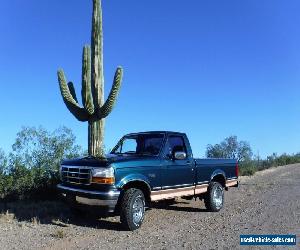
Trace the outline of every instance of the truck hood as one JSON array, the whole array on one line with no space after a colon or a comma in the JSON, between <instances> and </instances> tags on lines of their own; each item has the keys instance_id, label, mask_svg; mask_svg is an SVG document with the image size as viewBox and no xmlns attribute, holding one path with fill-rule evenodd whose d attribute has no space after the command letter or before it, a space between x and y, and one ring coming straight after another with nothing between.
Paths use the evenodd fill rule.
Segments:
<instances>
[{"instance_id":1,"label":"truck hood","mask_svg":"<svg viewBox=\"0 0 300 250\"><path fill-rule=\"evenodd\" d=\"M153 156L137 155L120 155L108 154L107 156L106 154L106 158L101 159L94 157L88 156L90 157L85 157L67 160L63 160L61 164L61 165L70 166L80 166L101 167L106 167L110 165L111 163L126 162L142 160L149 160L157 157Z\"/></svg>"}]
</instances>

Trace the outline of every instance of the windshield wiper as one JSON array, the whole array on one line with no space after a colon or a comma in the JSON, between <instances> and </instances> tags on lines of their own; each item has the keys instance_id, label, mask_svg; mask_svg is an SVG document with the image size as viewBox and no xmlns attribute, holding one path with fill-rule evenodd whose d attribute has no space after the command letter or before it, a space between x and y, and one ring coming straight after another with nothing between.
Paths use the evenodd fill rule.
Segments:
<instances>
[{"instance_id":1,"label":"windshield wiper","mask_svg":"<svg viewBox=\"0 0 300 250\"><path fill-rule=\"evenodd\" d=\"M123 155L123 153L117 152L111 152L111 154L118 155Z\"/></svg>"},{"instance_id":2,"label":"windshield wiper","mask_svg":"<svg viewBox=\"0 0 300 250\"><path fill-rule=\"evenodd\" d=\"M144 155L153 156L154 154L146 152L141 152L143 153L138 153L138 155Z\"/></svg>"}]
</instances>

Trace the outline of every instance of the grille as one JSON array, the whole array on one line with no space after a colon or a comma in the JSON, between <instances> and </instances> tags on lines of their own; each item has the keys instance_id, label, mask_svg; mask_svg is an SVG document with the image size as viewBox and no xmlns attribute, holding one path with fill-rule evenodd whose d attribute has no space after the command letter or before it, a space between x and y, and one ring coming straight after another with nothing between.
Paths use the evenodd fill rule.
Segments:
<instances>
[{"instance_id":1,"label":"grille","mask_svg":"<svg viewBox=\"0 0 300 250\"><path fill-rule=\"evenodd\" d=\"M62 166L61 173L62 178L63 182L66 182L74 184L78 184L89 185L90 183L91 169L89 168L78 167L68 166Z\"/></svg>"}]
</instances>

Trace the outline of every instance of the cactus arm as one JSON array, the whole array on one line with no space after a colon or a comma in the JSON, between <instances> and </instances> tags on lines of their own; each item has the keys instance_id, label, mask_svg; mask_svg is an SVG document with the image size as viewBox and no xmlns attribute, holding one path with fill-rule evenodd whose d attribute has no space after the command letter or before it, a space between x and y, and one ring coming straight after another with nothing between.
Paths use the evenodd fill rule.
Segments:
<instances>
[{"instance_id":1,"label":"cactus arm","mask_svg":"<svg viewBox=\"0 0 300 250\"><path fill-rule=\"evenodd\" d=\"M98 109L97 113L97 117L98 119L102 119L106 117L112 110L114 106L120 89L122 81L123 75L123 69L120 67L118 67L116 71L112 88L108 97L103 106Z\"/></svg>"},{"instance_id":2,"label":"cactus arm","mask_svg":"<svg viewBox=\"0 0 300 250\"><path fill-rule=\"evenodd\" d=\"M94 111L94 107L92 94L91 89L91 59L90 48L89 46L85 46L83 50L82 69L82 99L83 105L85 109L88 113L89 115L93 115Z\"/></svg>"},{"instance_id":3,"label":"cactus arm","mask_svg":"<svg viewBox=\"0 0 300 250\"><path fill-rule=\"evenodd\" d=\"M68 86L70 93L75 101L77 103L78 103L78 99L77 99L75 90L74 86L72 82L70 82L69 81Z\"/></svg>"},{"instance_id":4,"label":"cactus arm","mask_svg":"<svg viewBox=\"0 0 300 250\"><path fill-rule=\"evenodd\" d=\"M88 121L89 117L88 113L84 109L79 106L78 102L75 101L72 95L68 85L67 85L65 76L63 70L59 70L58 73L58 77L61 94L66 105L70 112L80 121Z\"/></svg>"}]
</instances>

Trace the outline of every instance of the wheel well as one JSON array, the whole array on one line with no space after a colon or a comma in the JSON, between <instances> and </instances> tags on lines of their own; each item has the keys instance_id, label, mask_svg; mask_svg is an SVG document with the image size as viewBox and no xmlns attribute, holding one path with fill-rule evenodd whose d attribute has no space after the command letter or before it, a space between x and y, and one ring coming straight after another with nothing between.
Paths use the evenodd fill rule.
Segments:
<instances>
[{"instance_id":1,"label":"wheel well","mask_svg":"<svg viewBox=\"0 0 300 250\"><path fill-rule=\"evenodd\" d=\"M211 181L212 183L212 181L217 182L219 182L224 188L225 186L225 177L223 175L219 174L215 176L214 176Z\"/></svg>"},{"instance_id":2,"label":"wheel well","mask_svg":"<svg viewBox=\"0 0 300 250\"><path fill-rule=\"evenodd\" d=\"M145 197L146 202L150 202L151 198L150 200L150 193L151 191L149 187L145 182L141 181L132 181L124 185L122 189L124 190L128 190L130 188L135 188L140 189L143 193Z\"/></svg>"}]
</instances>

